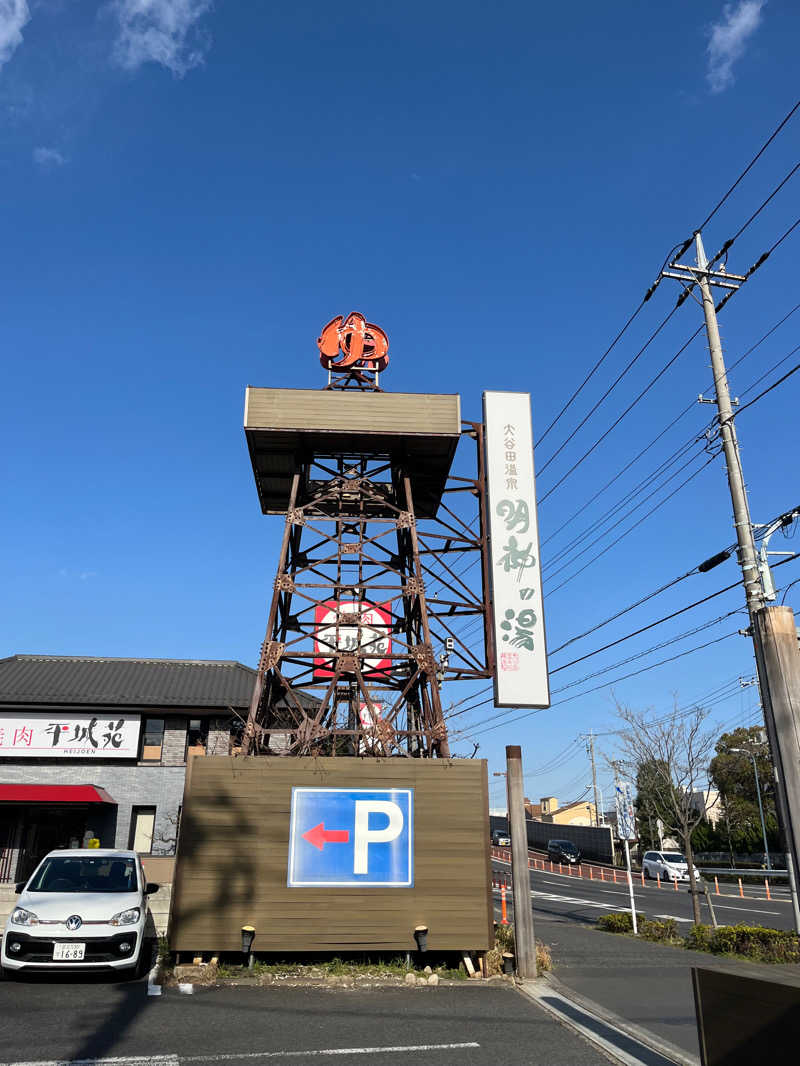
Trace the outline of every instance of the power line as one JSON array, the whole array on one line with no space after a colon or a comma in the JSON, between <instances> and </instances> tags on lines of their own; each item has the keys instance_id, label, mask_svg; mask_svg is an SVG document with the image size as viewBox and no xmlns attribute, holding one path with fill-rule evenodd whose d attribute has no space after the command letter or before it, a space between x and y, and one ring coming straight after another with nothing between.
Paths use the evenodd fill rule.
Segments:
<instances>
[{"instance_id":1,"label":"power line","mask_svg":"<svg viewBox=\"0 0 800 1066\"><path fill-rule=\"evenodd\" d=\"M777 369L788 359L800 349L800 344L794 348L781 359L761 375L744 390L739 394L740 398L752 391L755 386Z\"/></svg>"},{"instance_id":2,"label":"power line","mask_svg":"<svg viewBox=\"0 0 800 1066\"><path fill-rule=\"evenodd\" d=\"M716 454L709 457L705 463L692 473L671 492L651 508L647 516L640 518L618 536L612 545L607 546L595 555L581 567L566 578L557 586L548 589L548 594L553 594L564 587L601 557L618 544L627 536L633 532L649 518L653 516L656 512L710 465L717 458Z\"/></svg>"},{"instance_id":3,"label":"power line","mask_svg":"<svg viewBox=\"0 0 800 1066\"><path fill-rule=\"evenodd\" d=\"M552 430L602 364L643 308L645 303L650 298L647 294L642 300L601 356L596 362L580 384L537 440L537 448L541 445ZM652 292L648 290L651 296Z\"/></svg>"},{"instance_id":4,"label":"power line","mask_svg":"<svg viewBox=\"0 0 800 1066\"><path fill-rule=\"evenodd\" d=\"M657 620L578 658L549 671L551 676L556 673L611 648L678 616L731 590L738 587L741 582L737 581L725 587L677 610ZM792 561L798 557L799 553L784 559L771 566L773 570Z\"/></svg>"},{"instance_id":5,"label":"power line","mask_svg":"<svg viewBox=\"0 0 800 1066\"><path fill-rule=\"evenodd\" d=\"M666 480L637 502L611 525L579 551L573 554L556 569L552 569L556 562L569 552L569 548L564 549L543 571L543 581L551 580L584 555L639 509L700 458L704 451L702 448L699 453L694 454L681 466L670 474ZM638 519L626 530L618 536L614 542L592 557L588 565L604 554L645 521L704 469L717 455L713 455L671 492L651 508L648 515ZM585 565L575 572L557 587L561 588L586 568ZM613 513L607 517L613 517Z\"/></svg>"},{"instance_id":6,"label":"power line","mask_svg":"<svg viewBox=\"0 0 800 1066\"><path fill-rule=\"evenodd\" d=\"M556 450L539 470L539 477L543 474L549 466L573 438L631 369L670 320L677 310L677 305L667 315L653 332L645 343L636 353L582 420L574 427Z\"/></svg>"},{"instance_id":7,"label":"power line","mask_svg":"<svg viewBox=\"0 0 800 1066\"><path fill-rule=\"evenodd\" d=\"M696 230L703 230L707 224L716 214L769 146L775 139L800 106L799 100L788 113L750 161L734 182L717 203Z\"/></svg>"},{"instance_id":8,"label":"power line","mask_svg":"<svg viewBox=\"0 0 800 1066\"><path fill-rule=\"evenodd\" d=\"M705 630L734 615L742 612L746 608L736 608L703 624L681 633L671 638L594 672L557 689L553 690L552 695L560 693L619 667L642 658L664 648Z\"/></svg>"},{"instance_id":9,"label":"power line","mask_svg":"<svg viewBox=\"0 0 800 1066\"><path fill-rule=\"evenodd\" d=\"M617 481L687 414L696 406L696 401L692 400L672 421L653 438L647 446L640 451L592 496L552 533L542 541L542 549L559 533L586 511L589 506L593 503ZM749 356L800 308L799 302L754 343L735 361L730 365L729 370L733 369ZM708 387L714 387L712 382Z\"/></svg>"},{"instance_id":10,"label":"power line","mask_svg":"<svg viewBox=\"0 0 800 1066\"><path fill-rule=\"evenodd\" d=\"M752 406L769 393L780 385L800 369L800 364L797 364L780 378L760 393L746 404L738 408L734 414L736 418L745 410Z\"/></svg>"},{"instance_id":11,"label":"power line","mask_svg":"<svg viewBox=\"0 0 800 1066\"><path fill-rule=\"evenodd\" d=\"M540 505L546 501L563 483L595 450L610 434L660 379L672 366L695 338L703 331L704 326L700 325L696 330L640 392L611 425L566 472L555 485L551 487L539 501ZM651 339L656 335L652 334Z\"/></svg>"},{"instance_id":12,"label":"power line","mask_svg":"<svg viewBox=\"0 0 800 1066\"><path fill-rule=\"evenodd\" d=\"M605 682L559 701L555 704L551 704L551 708L555 706L561 707L565 704L622 681L675 661L695 652L717 644L738 634L738 629L724 635L647 666L616 678L609 682ZM460 735L473 738L502 725L510 725L541 712L544 708L535 708L512 719L487 725L480 729Z\"/></svg>"},{"instance_id":13,"label":"power line","mask_svg":"<svg viewBox=\"0 0 800 1066\"><path fill-rule=\"evenodd\" d=\"M685 453L698 442L699 438L695 435L677 449L653 471L636 485L592 523L574 536L575 540L581 541L593 532L633 499L667 469L680 459ZM572 550L569 544L547 561L543 569L548 569ZM676 476L674 472L671 477Z\"/></svg>"}]
</instances>

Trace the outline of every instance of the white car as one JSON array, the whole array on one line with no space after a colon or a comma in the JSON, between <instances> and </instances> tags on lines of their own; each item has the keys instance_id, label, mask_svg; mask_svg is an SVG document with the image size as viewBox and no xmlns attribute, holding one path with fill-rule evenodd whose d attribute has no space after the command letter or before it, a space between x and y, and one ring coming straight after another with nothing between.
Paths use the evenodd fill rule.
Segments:
<instances>
[{"instance_id":1,"label":"white car","mask_svg":"<svg viewBox=\"0 0 800 1066\"><path fill-rule=\"evenodd\" d=\"M43 859L27 882L18 885L19 899L5 926L0 957L0 966L7 975L19 970L123 970L131 974L141 974L149 965L152 947L151 936L146 930L149 911L147 897L158 890L159 885L146 882L140 859L136 852L105 849L53 850Z\"/></svg>"},{"instance_id":2,"label":"white car","mask_svg":"<svg viewBox=\"0 0 800 1066\"><path fill-rule=\"evenodd\" d=\"M684 855L677 852L667 852L649 851L644 854L642 862L642 870L645 878L652 878L669 881L689 881L688 864ZM695 865L694 870L694 879L700 879L700 874Z\"/></svg>"}]
</instances>

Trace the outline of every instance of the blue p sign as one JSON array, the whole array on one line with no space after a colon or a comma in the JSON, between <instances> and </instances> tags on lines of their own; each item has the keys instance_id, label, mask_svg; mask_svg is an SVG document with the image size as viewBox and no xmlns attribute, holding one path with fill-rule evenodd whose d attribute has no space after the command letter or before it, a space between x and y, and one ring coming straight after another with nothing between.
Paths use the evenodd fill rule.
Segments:
<instances>
[{"instance_id":1,"label":"blue p sign","mask_svg":"<svg viewBox=\"0 0 800 1066\"><path fill-rule=\"evenodd\" d=\"M413 789L348 789L297 787L292 789L288 874L288 887L318 886L347 887L361 886L413 887Z\"/></svg>"}]
</instances>

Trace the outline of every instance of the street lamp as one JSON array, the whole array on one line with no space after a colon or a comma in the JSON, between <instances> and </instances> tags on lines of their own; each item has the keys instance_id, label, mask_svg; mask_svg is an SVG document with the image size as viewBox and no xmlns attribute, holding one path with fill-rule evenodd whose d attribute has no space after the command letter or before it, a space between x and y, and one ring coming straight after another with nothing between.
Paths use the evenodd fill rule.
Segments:
<instances>
[{"instance_id":1,"label":"street lamp","mask_svg":"<svg viewBox=\"0 0 800 1066\"><path fill-rule=\"evenodd\" d=\"M730 748L730 752L747 755L751 758L753 765L760 817L767 869L772 870L770 859L761 794L756 759L754 753L746 749Z\"/></svg>"}]
</instances>

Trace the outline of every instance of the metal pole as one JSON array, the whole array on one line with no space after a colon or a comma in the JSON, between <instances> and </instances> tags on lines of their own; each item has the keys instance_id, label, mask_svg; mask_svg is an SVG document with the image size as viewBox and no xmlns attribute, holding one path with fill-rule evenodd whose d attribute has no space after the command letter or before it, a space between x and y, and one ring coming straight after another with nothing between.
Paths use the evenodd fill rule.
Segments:
<instances>
[{"instance_id":1,"label":"metal pole","mask_svg":"<svg viewBox=\"0 0 800 1066\"><path fill-rule=\"evenodd\" d=\"M533 912L530 890L530 878L528 866L528 850L525 817L521 746L506 746L508 817L512 856L512 880L514 911L514 930L517 972L521 978L535 978L537 974Z\"/></svg>"},{"instance_id":2,"label":"metal pole","mask_svg":"<svg viewBox=\"0 0 800 1066\"><path fill-rule=\"evenodd\" d=\"M624 839L624 848L626 861L628 886L630 899L632 922L632 929L635 936L638 932L632 874L630 852L628 838Z\"/></svg>"},{"instance_id":3,"label":"metal pole","mask_svg":"<svg viewBox=\"0 0 800 1066\"><path fill-rule=\"evenodd\" d=\"M749 755L753 762L753 772L755 775L755 793L758 797L758 813L762 821L762 838L764 841L764 854L767 864L767 869L771 870L772 866L769 860L769 845L767 842L767 827L764 821L764 805L762 802L762 790L761 783L758 779L758 766L755 760L755 756L745 748L741 747L731 748L732 752L741 752L742 755Z\"/></svg>"},{"instance_id":4,"label":"metal pole","mask_svg":"<svg viewBox=\"0 0 800 1066\"><path fill-rule=\"evenodd\" d=\"M594 746L594 736L592 730L586 735L588 740L587 749L590 756L594 797L595 817L595 824L596 828L600 824L599 817L600 808L598 792L598 786L596 766Z\"/></svg>"},{"instance_id":5,"label":"metal pole","mask_svg":"<svg viewBox=\"0 0 800 1066\"><path fill-rule=\"evenodd\" d=\"M760 576L727 378L707 260L700 232L695 233L696 267L690 269L700 288L714 381L718 419L733 509L739 559L750 620L763 711L776 777L776 806L783 833L796 932L800 933L800 911L795 874L800 854L800 745L800 655L793 613L790 608L766 607ZM791 625L791 641L782 640ZM792 811L797 813L793 822Z\"/></svg>"}]
</instances>

